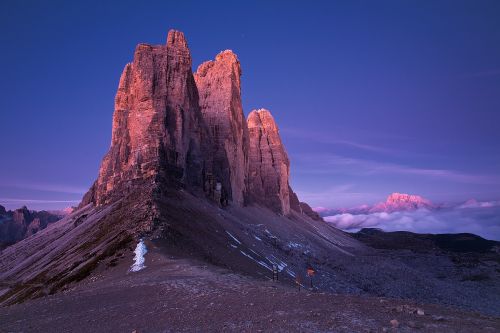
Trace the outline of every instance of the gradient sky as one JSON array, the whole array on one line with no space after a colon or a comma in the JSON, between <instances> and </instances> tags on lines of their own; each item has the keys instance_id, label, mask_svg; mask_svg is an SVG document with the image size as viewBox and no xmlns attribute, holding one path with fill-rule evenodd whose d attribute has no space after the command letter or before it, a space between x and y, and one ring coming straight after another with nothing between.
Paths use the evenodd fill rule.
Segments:
<instances>
[{"instance_id":1,"label":"gradient sky","mask_svg":"<svg viewBox=\"0 0 500 333\"><path fill-rule=\"evenodd\" d=\"M292 162L292 185L301 198L315 206L342 207L377 202L394 191L418 194L437 202L459 201L468 199L489 200L500 199L500 1L248 1L246 5L239 1L218 2L170 1L4 1L0 5L0 36L2 73L0 77L0 203L11 209L25 204L32 209L67 207L75 204L97 176L100 161L109 147L114 97L122 69L132 58L135 46L141 42L163 44L169 29L174 28L185 32L192 53L194 70L202 62L213 58L219 51L230 48L237 53L242 64L242 94L245 113L260 107L270 108L277 121Z\"/></svg>"}]
</instances>

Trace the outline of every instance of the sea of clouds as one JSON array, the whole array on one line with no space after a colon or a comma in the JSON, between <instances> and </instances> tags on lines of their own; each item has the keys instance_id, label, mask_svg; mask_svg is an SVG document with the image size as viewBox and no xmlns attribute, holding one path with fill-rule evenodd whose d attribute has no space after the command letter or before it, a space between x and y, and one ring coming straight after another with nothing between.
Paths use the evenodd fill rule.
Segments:
<instances>
[{"instance_id":1,"label":"sea of clouds","mask_svg":"<svg viewBox=\"0 0 500 333\"><path fill-rule=\"evenodd\" d=\"M329 222L336 227L351 232L355 232L363 228L379 228L385 231L409 231L419 233L472 233L487 239L500 241L500 202L479 202L474 204L466 204L454 207L440 208L435 210L421 209L413 211L383 212L360 214L345 213L323 217L325 221Z\"/></svg>"}]
</instances>

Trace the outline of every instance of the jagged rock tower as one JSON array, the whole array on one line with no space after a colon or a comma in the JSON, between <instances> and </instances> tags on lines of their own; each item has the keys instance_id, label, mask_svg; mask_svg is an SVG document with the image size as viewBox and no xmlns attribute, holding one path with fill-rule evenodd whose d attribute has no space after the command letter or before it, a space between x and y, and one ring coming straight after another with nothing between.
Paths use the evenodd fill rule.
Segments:
<instances>
[{"instance_id":1,"label":"jagged rock tower","mask_svg":"<svg viewBox=\"0 0 500 333\"><path fill-rule=\"evenodd\" d=\"M200 65L195 74L195 80L198 87L200 108L213 140L214 175L215 181L222 185L223 194L222 201L226 202L226 198L239 205L243 205L246 188L248 164L248 151L249 145L248 130L243 112L241 98L241 68L237 57L231 50L226 50L217 55L214 61L208 61Z\"/></svg>"},{"instance_id":2,"label":"jagged rock tower","mask_svg":"<svg viewBox=\"0 0 500 333\"><path fill-rule=\"evenodd\" d=\"M270 112L264 109L252 111L246 121L243 111L241 99L241 67L237 57L230 49L219 53L214 60L203 63L193 75L191 68L192 61L186 40L181 32L170 30L166 45L139 44L134 54L133 62L126 65L121 77L115 101L111 147L102 162L98 178L82 202L82 206L91 202L97 205L103 205L117 200L145 183L158 187L165 186L181 186L204 192L206 196L222 206L256 204L267 207L279 214L288 215L292 209L302 213L300 202L289 186L289 172L290 164L276 124Z\"/></svg>"},{"instance_id":3,"label":"jagged rock tower","mask_svg":"<svg viewBox=\"0 0 500 333\"><path fill-rule=\"evenodd\" d=\"M190 53L183 33L171 30L168 35L166 45L157 45L139 44L135 50L133 62L126 65L121 76L115 100L111 147L102 162L98 178L86 200L101 205L122 196L137 184L146 181L151 182L163 179L174 180L184 184L202 186L203 182L203 174L211 168L209 149L211 142L199 108L198 93L191 68L192 64Z\"/></svg>"},{"instance_id":4,"label":"jagged rock tower","mask_svg":"<svg viewBox=\"0 0 500 333\"><path fill-rule=\"evenodd\" d=\"M193 75L191 56L183 33L171 30L164 45L139 44L135 51L133 61L126 65L121 76L115 101L111 145L101 164L97 179L83 199L78 209L63 219L8 248L0 253L0 281L14 281L0 291L0 304L9 304L55 292L86 277L97 267L112 267L141 237L156 242L166 251L203 260L242 272L265 276L274 265L283 265L291 277L312 259L351 255L348 248L361 248L352 238L318 220L308 205L300 202L288 183L290 163L276 124L270 112L264 109L252 111L246 120L243 113L241 99L240 63L233 51L222 51L214 60L203 63Z\"/></svg>"},{"instance_id":5,"label":"jagged rock tower","mask_svg":"<svg viewBox=\"0 0 500 333\"><path fill-rule=\"evenodd\" d=\"M259 109L251 112L248 117L248 125L250 136L249 173L249 195L251 200L268 207L275 211L285 215L290 213L289 160L286 152L280 137L278 128L270 112L265 109Z\"/></svg>"}]
</instances>

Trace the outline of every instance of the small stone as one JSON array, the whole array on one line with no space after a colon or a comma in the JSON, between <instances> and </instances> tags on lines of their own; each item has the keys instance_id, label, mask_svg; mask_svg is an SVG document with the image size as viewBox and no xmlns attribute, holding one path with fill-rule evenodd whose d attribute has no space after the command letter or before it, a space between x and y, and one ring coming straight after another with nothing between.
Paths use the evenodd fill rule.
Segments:
<instances>
[{"instance_id":1,"label":"small stone","mask_svg":"<svg viewBox=\"0 0 500 333\"><path fill-rule=\"evenodd\" d=\"M390 321L391 326L394 328L398 328L399 326L399 321L395 319L394 319Z\"/></svg>"},{"instance_id":2,"label":"small stone","mask_svg":"<svg viewBox=\"0 0 500 333\"><path fill-rule=\"evenodd\" d=\"M417 315L421 316L425 315L425 313L423 309L418 308L417 311Z\"/></svg>"},{"instance_id":3,"label":"small stone","mask_svg":"<svg viewBox=\"0 0 500 333\"><path fill-rule=\"evenodd\" d=\"M414 321L410 321L407 323L408 327L413 328L421 328L422 326L418 323Z\"/></svg>"}]
</instances>

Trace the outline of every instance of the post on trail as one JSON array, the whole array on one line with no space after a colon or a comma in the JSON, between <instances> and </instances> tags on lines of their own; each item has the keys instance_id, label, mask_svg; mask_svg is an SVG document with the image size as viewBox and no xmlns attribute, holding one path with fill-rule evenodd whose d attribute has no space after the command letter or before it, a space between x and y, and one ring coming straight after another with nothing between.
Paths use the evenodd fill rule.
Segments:
<instances>
[{"instance_id":1,"label":"post on trail","mask_svg":"<svg viewBox=\"0 0 500 333\"><path fill-rule=\"evenodd\" d=\"M278 266L275 264L273 264L273 269L272 267L273 273L273 281L278 281Z\"/></svg>"},{"instance_id":2,"label":"post on trail","mask_svg":"<svg viewBox=\"0 0 500 333\"><path fill-rule=\"evenodd\" d=\"M299 274L297 274L296 277L295 282L298 288L298 291L300 291L302 280L301 282L301 278Z\"/></svg>"},{"instance_id":3,"label":"post on trail","mask_svg":"<svg viewBox=\"0 0 500 333\"><path fill-rule=\"evenodd\" d=\"M310 264L309 266L308 264L307 271L307 275L310 279L310 287L312 290L313 286L313 276L314 276L316 272L315 271Z\"/></svg>"}]
</instances>

